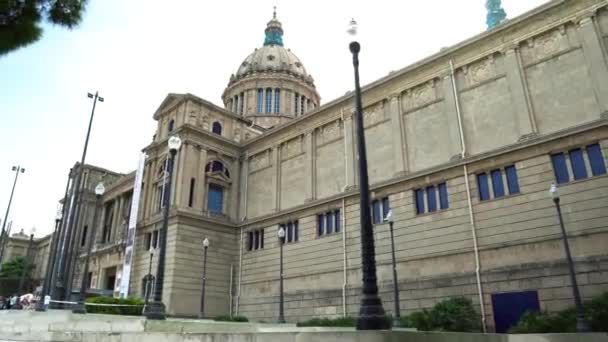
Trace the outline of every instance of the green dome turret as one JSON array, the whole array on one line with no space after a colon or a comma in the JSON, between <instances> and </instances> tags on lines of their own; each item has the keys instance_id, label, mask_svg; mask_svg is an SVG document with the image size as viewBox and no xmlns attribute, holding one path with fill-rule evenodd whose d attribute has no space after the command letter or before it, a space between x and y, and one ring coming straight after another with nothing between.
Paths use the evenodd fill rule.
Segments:
<instances>
[{"instance_id":1,"label":"green dome turret","mask_svg":"<svg viewBox=\"0 0 608 342\"><path fill-rule=\"evenodd\" d=\"M283 46L283 42L282 38L283 34L282 24L276 17L276 6L273 12L273 18L268 22L267 27L265 31L265 35L264 46L274 45Z\"/></svg>"}]
</instances>

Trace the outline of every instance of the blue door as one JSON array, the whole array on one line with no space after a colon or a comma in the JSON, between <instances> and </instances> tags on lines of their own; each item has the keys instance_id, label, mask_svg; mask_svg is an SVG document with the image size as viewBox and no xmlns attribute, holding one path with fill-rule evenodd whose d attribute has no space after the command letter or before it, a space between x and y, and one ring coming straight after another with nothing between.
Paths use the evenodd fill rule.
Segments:
<instances>
[{"instance_id":1,"label":"blue door","mask_svg":"<svg viewBox=\"0 0 608 342\"><path fill-rule=\"evenodd\" d=\"M528 311L537 312L540 310L538 295L537 291L526 291L522 292L517 292L492 294L492 302L495 324L496 333L506 333L511 327L515 326L523 314Z\"/></svg>"},{"instance_id":2,"label":"blue door","mask_svg":"<svg viewBox=\"0 0 608 342\"><path fill-rule=\"evenodd\" d=\"M211 184L209 185L208 204L208 208L209 212L216 214L221 214L223 207L223 188L219 186Z\"/></svg>"}]
</instances>

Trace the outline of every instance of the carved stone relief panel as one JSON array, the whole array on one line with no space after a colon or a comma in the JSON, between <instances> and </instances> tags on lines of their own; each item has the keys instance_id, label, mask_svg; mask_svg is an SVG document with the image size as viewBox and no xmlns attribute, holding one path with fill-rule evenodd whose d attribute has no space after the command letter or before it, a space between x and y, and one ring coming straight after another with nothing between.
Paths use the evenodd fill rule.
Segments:
<instances>
[{"instance_id":1,"label":"carved stone relief panel","mask_svg":"<svg viewBox=\"0 0 608 342\"><path fill-rule=\"evenodd\" d=\"M551 30L537 36L529 39L521 46L522 58L525 64L532 63L536 61L552 55L568 48L573 45L569 41L568 28L564 25L562 25L557 28ZM574 42L572 43L576 44L578 43Z\"/></svg>"},{"instance_id":2,"label":"carved stone relief panel","mask_svg":"<svg viewBox=\"0 0 608 342\"><path fill-rule=\"evenodd\" d=\"M317 139L317 144L323 144L337 139L342 136L341 128L342 124L340 120L335 120L337 121L332 122L321 127L316 131L318 132Z\"/></svg>"},{"instance_id":3,"label":"carved stone relief panel","mask_svg":"<svg viewBox=\"0 0 608 342\"><path fill-rule=\"evenodd\" d=\"M284 143L283 142L281 157L282 155L282 159L287 159L294 156L299 154L302 153L303 149L303 144L302 142L303 136L299 136Z\"/></svg>"},{"instance_id":4,"label":"carved stone relief panel","mask_svg":"<svg viewBox=\"0 0 608 342\"><path fill-rule=\"evenodd\" d=\"M249 161L250 165L249 166L250 171L253 171L261 169L266 167L270 165L270 149L269 149L265 151L257 154L251 157Z\"/></svg>"},{"instance_id":5,"label":"carved stone relief panel","mask_svg":"<svg viewBox=\"0 0 608 342\"><path fill-rule=\"evenodd\" d=\"M434 79L409 89L405 91L402 95L402 108L405 110L418 107L433 101L437 99L436 92L436 88L435 81Z\"/></svg>"},{"instance_id":6,"label":"carved stone relief panel","mask_svg":"<svg viewBox=\"0 0 608 342\"><path fill-rule=\"evenodd\" d=\"M489 56L464 67L462 69L464 76L465 82L465 86L471 86L475 85L495 76L496 76L495 60L492 54Z\"/></svg>"},{"instance_id":7,"label":"carved stone relief panel","mask_svg":"<svg viewBox=\"0 0 608 342\"><path fill-rule=\"evenodd\" d=\"M363 110L364 127L368 127L384 120L384 105L385 107L384 101L378 103L368 107Z\"/></svg>"}]
</instances>

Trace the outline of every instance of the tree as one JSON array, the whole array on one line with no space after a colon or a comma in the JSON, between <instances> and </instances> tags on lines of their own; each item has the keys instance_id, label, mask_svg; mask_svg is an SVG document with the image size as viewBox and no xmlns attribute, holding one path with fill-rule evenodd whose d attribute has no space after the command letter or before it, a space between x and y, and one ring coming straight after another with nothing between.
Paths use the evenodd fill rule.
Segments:
<instances>
[{"instance_id":1,"label":"tree","mask_svg":"<svg viewBox=\"0 0 608 342\"><path fill-rule=\"evenodd\" d=\"M23 272L25 272L24 277L24 283L27 289L32 281L32 273L34 266L31 262L27 261L25 257L18 256L20 257L15 257L3 263L0 268L0 295L6 296L16 293L19 289L19 283Z\"/></svg>"},{"instance_id":2,"label":"tree","mask_svg":"<svg viewBox=\"0 0 608 342\"><path fill-rule=\"evenodd\" d=\"M33 43L41 38L43 31L41 27L41 22L43 19L51 23L72 29L80 23L88 0L0 0L0 56L8 53L19 48Z\"/></svg>"}]
</instances>

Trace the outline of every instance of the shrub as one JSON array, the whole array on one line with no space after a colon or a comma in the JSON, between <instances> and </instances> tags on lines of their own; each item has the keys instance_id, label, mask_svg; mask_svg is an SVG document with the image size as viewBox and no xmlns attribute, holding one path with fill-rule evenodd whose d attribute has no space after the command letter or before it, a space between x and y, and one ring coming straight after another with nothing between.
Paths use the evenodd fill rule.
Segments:
<instances>
[{"instance_id":1,"label":"shrub","mask_svg":"<svg viewBox=\"0 0 608 342\"><path fill-rule=\"evenodd\" d=\"M517 325L511 328L508 332L513 334L536 333L555 333L576 332L576 312L573 307L553 313L545 312L526 312L521 318ZM608 292L584 303L584 316L593 331L608 331Z\"/></svg>"},{"instance_id":2,"label":"shrub","mask_svg":"<svg viewBox=\"0 0 608 342\"><path fill-rule=\"evenodd\" d=\"M296 323L298 327L356 327L356 318L350 317L340 317L338 318L332 318L334 319L326 318L315 318L305 321Z\"/></svg>"},{"instance_id":3,"label":"shrub","mask_svg":"<svg viewBox=\"0 0 608 342\"><path fill-rule=\"evenodd\" d=\"M109 304L136 305L134 306L107 306L87 305L86 308L88 313L114 314L117 315L131 315L138 316L142 314L142 310L144 306L143 300L135 298L127 298L125 299L109 297L99 296L99 297L86 298L86 303Z\"/></svg>"},{"instance_id":4,"label":"shrub","mask_svg":"<svg viewBox=\"0 0 608 342\"><path fill-rule=\"evenodd\" d=\"M437 304L430 310L425 310L413 313L408 316L402 317L402 323L407 327L414 327L421 331L439 331L462 332L480 332L479 320L479 316L475 310L472 303L469 299L462 297L455 297L443 301Z\"/></svg>"},{"instance_id":5,"label":"shrub","mask_svg":"<svg viewBox=\"0 0 608 342\"><path fill-rule=\"evenodd\" d=\"M236 316L224 315L220 315L214 318L215 321L236 322L247 322L249 321L247 317L243 316Z\"/></svg>"}]
</instances>

